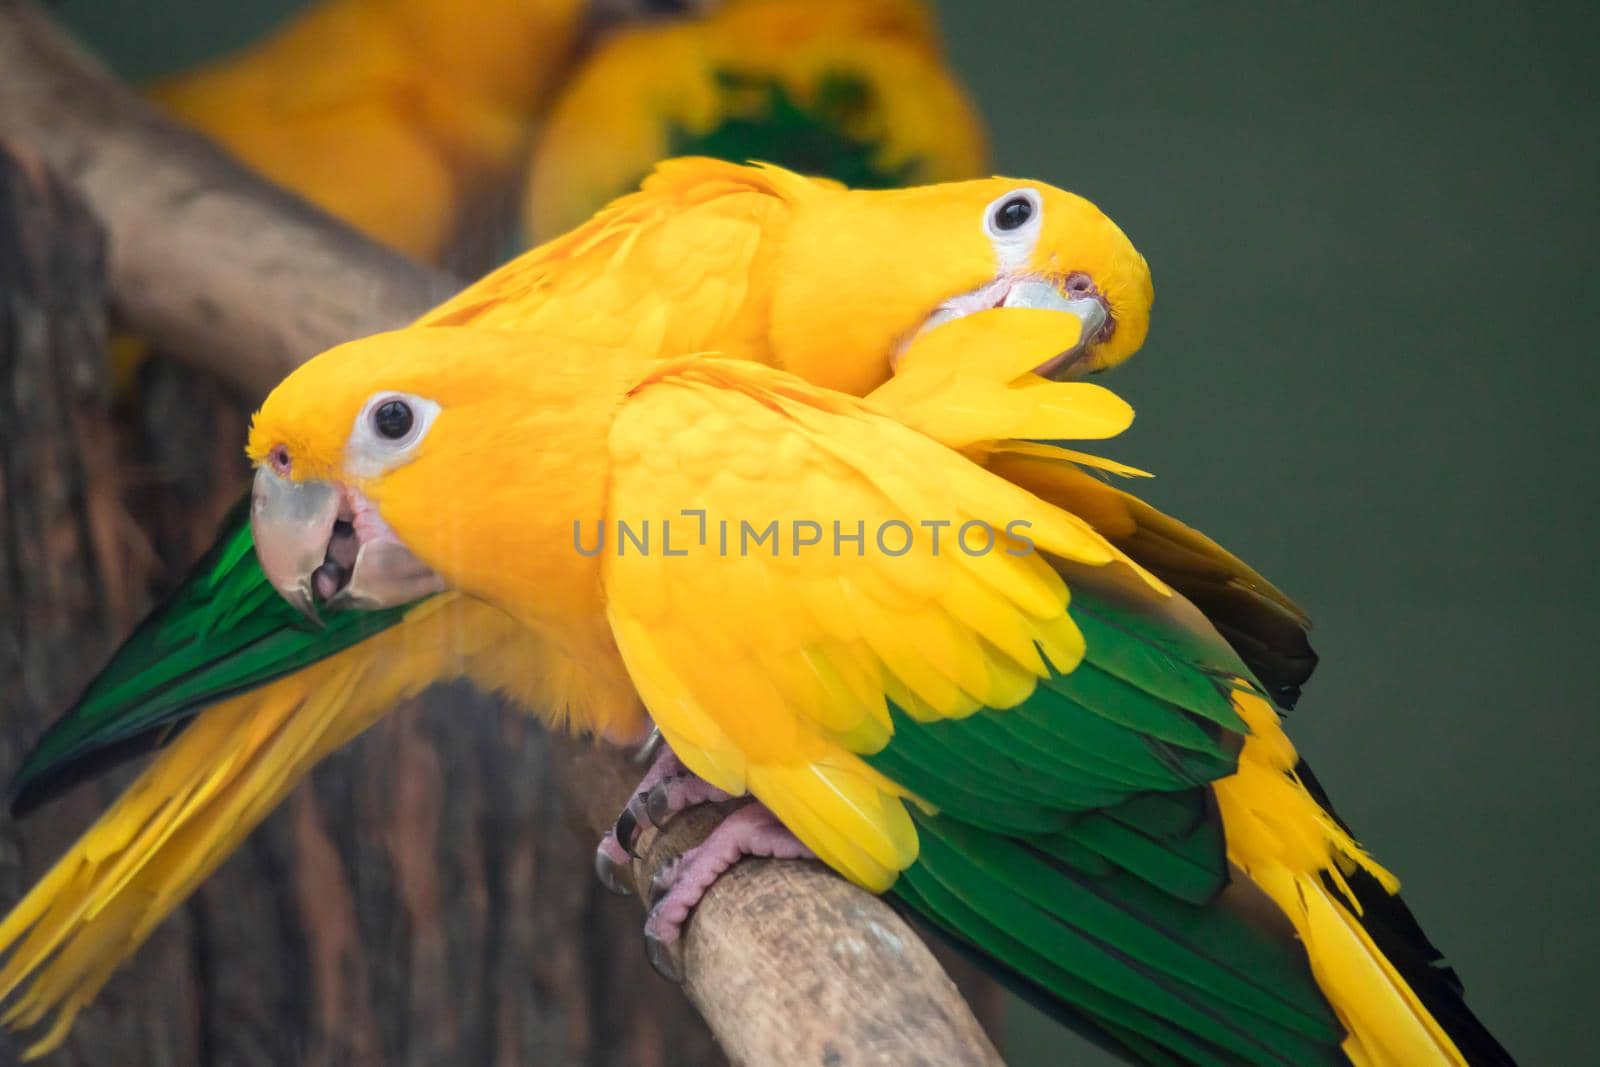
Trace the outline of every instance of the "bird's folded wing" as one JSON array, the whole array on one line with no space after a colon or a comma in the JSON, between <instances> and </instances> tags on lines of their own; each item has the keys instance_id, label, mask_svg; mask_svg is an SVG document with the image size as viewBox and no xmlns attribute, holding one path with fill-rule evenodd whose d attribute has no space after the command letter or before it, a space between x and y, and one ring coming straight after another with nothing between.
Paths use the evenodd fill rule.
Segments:
<instances>
[{"instance_id":1,"label":"bird's folded wing","mask_svg":"<svg viewBox=\"0 0 1600 1067\"><path fill-rule=\"evenodd\" d=\"M864 884L883 888L910 859L913 835L900 788L858 757L884 750L899 718L913 723L963 718L983 708L1010 709L1028 700L1041 679L1071 674L1084 658L1084 635L1068 612L1069 594L1055 561L1118 572L1131 587L1148 581L1084 522L989 474L956 452L850 399L753 365L701 359L667 365L634 391L616 419L610 443L614 467L607 520L616 528L615 550L604 557L604 578L613 627L633 679L663 732L691 767L726 790L756 792L835 866ZM1117 798L1131 783L1106 782L1104 791L1084 786L1083 807ZM641 549L636 533L656 525L656 543Z\"/></svg>"},{"instance_id":2,"label":"bird's folded wing","mask_svg":"<svg viewBox=\"0 0 1600 1067\"><path fill-rule=\"evenodd\" d=\"M628 669L663 733L690 768L730 791L750 790L829 864L869 888L885 890L997 959L1011 975L1084 1012L1126 1041L1153 1030L1200 1061L1320 1062L1336 1059L1342 1034L1287 930L1262 929L1233 910L1210 907L1229 881L1222 825L1206 784L1233 773L1246 732L1234 699L1256 693L1237 657L1194 610L1129 564L1091 528L922 435L855 402L759 369L702 361L662 369L627 401L612 432L611 520L642 530L645 519L673 521L641 552L636 537L606 555L604 576L611 619ZM1020 519L1034 548L1014 553L1003 532ZM998 531L993 549L979 552L978 531ZM948 523L936 553L928 524ZM863 541L838 541L834 523ZM775 526L759 546L748 534Z\"/></svg>"}]
</instances>

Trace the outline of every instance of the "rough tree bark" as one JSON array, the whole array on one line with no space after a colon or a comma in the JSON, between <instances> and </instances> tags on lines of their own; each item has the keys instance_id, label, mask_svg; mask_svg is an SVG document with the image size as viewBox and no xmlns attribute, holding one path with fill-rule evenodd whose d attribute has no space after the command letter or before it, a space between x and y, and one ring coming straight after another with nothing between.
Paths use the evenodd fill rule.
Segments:
<instances>
[{"instance_id":1,"label":"rough tree bark","mask_svg":"<svg viewBox=\"0 0 1600 1067\"><path fill-rule=\"evenodd\" d=\"M635 907L605 895L588 875L594 832L618 810L628 788L615 757L569 743L550 744L529 720L453 689L420 700L329 761L160 934L79 1024L63 1063L710 1063L720 1058L699 1016L642 964ZM0 220L0 245L6 245L5 419L0 429L7 625L0 683L16 694L0 727L0 773L9 773L29 741L100 658L210 537L212 521L245 484L237 449L244 417L236 394L195 373L157 360L145 369L137 405L113 426L101 372L105 287L98 231L36 164L6 167L15 224ZM450 283L400 261L243 171L196 138L177 134L64 42L30 5L0 0L0 137L14 137L60 167L106 225L111 301L158 341L248 389L328 344L413 317ZM715 891L688 936L689 992L741 1061L861 1063L998 1061L981 1031L907 928L883 905L817 870L752 863ZM65 801L25 834L8 825L0 884L10 901L110 795L103 787ZM250 221L250 242L227 247L198 232L224 225L211 207L222 203ZM238 282L303 252L312 269L275 275L274 286L247 295ZM651 868L704 829L687 818L646 853ZM132 189L143 164L157 158L158 203ZM272 316L274 306L297 308L314 293L317 314ZM582 781L563 802L555 768ZM996 1015L993 989L975 985L987 1014ZM216 275L207 259L230 254L239 261ZM180 234L152 238L152 214Z\"/></svg>"},{"instance_id":2,"label":"rough tree bark","mask_svg":"<svg viewBox=\"0 0 1600 1067\"><path fill-rule=\"evenodd\" d=\"M143 594L130 588L119 513L122 476L104 390L105 300L100 233L80 204L38 164L0 155L0 562L0 691L6 694L6 714L0 721L0 761L9 773L38 732L71 693L84 660L103 656L113 638L130 624ZM126 980L115 982L65 1062L103 1062L115 1050L150 1064L192 1062L195 1047L161 1021L193 1014L196 998L183 919L158 932L147 947L148 965L173 980L133 987ZM66 800L43 826L26 832L8 820L3 827L0 878L6 900L12 902L107 798L111 789L97 785Z\"/></svg>"}]
</instances>

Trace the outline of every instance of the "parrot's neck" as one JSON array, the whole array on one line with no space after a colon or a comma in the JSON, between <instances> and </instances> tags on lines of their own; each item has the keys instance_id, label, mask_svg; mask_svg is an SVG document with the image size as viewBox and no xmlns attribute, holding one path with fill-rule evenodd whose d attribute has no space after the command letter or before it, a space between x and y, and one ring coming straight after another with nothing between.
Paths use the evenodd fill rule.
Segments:
<instances>
[{"instance_id":1,"label":"parrot's neck","mask_svg":"<svg viewBox=\"0 0 1600 1067\"><path fill-rule=\"evenodd\" d=\"M399 468L374 487L378 508L409 549L451 588L499 608L527 629L527 657L537 668L520 673L531 681L502 685L515 700L576 731L626 737L639 731L643 718L611 634L602 593L602 555L580 550L605 518L612 457L608 439L617 408L649 364L624 351L578 345L566 349L551 344L532 354L528 368L506 368L507 384L497 399L472 411L475 434L451 434L443 422L429 440L433 462ZM437 483L448 476L448 493Z\"/></svg>"}]
</instances>

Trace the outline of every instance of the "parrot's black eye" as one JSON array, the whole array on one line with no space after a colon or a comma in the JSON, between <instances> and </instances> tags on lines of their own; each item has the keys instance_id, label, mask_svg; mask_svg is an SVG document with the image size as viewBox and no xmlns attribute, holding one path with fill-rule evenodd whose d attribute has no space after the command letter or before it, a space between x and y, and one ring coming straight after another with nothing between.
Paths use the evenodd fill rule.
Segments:
<instances>
[{"instance_id":1,"label":"parrot's black eye","mask_svg":"<svg viewBox=\"0 0 1600 1067\"><path fill-rule=\"evenodd\" d=\"M1025 188L1013 190L990 202L985 209L983 226L997 250L1008 249L1002 256L1025 257L1039 237L1043 214L1043 202L1038 190Z\"/></svg>"},{"instance_id":2,"label":"parrot's black eye","mask_svg":"<svg viewBox=\"0 0 1600 1067\"><path fill-rule=\"evenodd\" d=\"M994 210L993 223L995 229L1004 232L1013 231L1022 227L1034 216L1034 205L1029 197L1018 195L1006 199Z\"/></svg>"},{"instance_id":3,"label":"parrot's black eye","mask_svg":"<svg viewBox=\"0 0 1600 1067\"><path fill-rule=\"evenodd\" d=\"M382 403L373 411L372 420L374 428L379 435L390 440L400 440L410 432L414 423L412 408L402 400L392 399Z\"/></svg>"},{"instance_id":4,"label":"parrot's black eye","mask_svg":"<svg viewBox=\"0 0 1600 1067\"><path fill-rule=\"evenodd\" d=\"M370 397L358 414L345 448L345 468L359 477L374 478L413 460L441 410L437 402L422 396L385 390Z\"/></svg>"}]
</instances>

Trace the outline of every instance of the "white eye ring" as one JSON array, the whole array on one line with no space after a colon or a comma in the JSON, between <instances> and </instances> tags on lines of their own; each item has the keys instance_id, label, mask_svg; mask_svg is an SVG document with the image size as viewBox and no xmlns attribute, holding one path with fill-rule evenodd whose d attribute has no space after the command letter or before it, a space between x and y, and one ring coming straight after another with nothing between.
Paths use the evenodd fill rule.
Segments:
<instances>
[{"instance_id":1,"label":"white eye ring","mask_svg":"<svg viewBox=\"0 0 1600 1067\"><path fill-rule=\"evenodd\" d=\"M1016 269L1025 265L1032 254L1040 235L1043 218L1043 202L1041 194L1035 189L1024 187L1009 191L991 202L984 210L983 223L985 233L994 248L1003 269Z\"/></svg>"},{"instance_id":2,"label":"white eye ring","mask_svg":"<svg viewBox=\"0 0 1600 1067\"><path fill-rule=\"evenodd\" d=\"M350 473L359 477L376 477L408 462L428 432L441 409L437 403L429 399L409 394L387 391L371 396L357 415L346 445L345 466ZM395 401L409 409L411 420L409 428L399 437L388 437L378 431L376 415L380 408Z\"/></svg>"}]
</instances>

